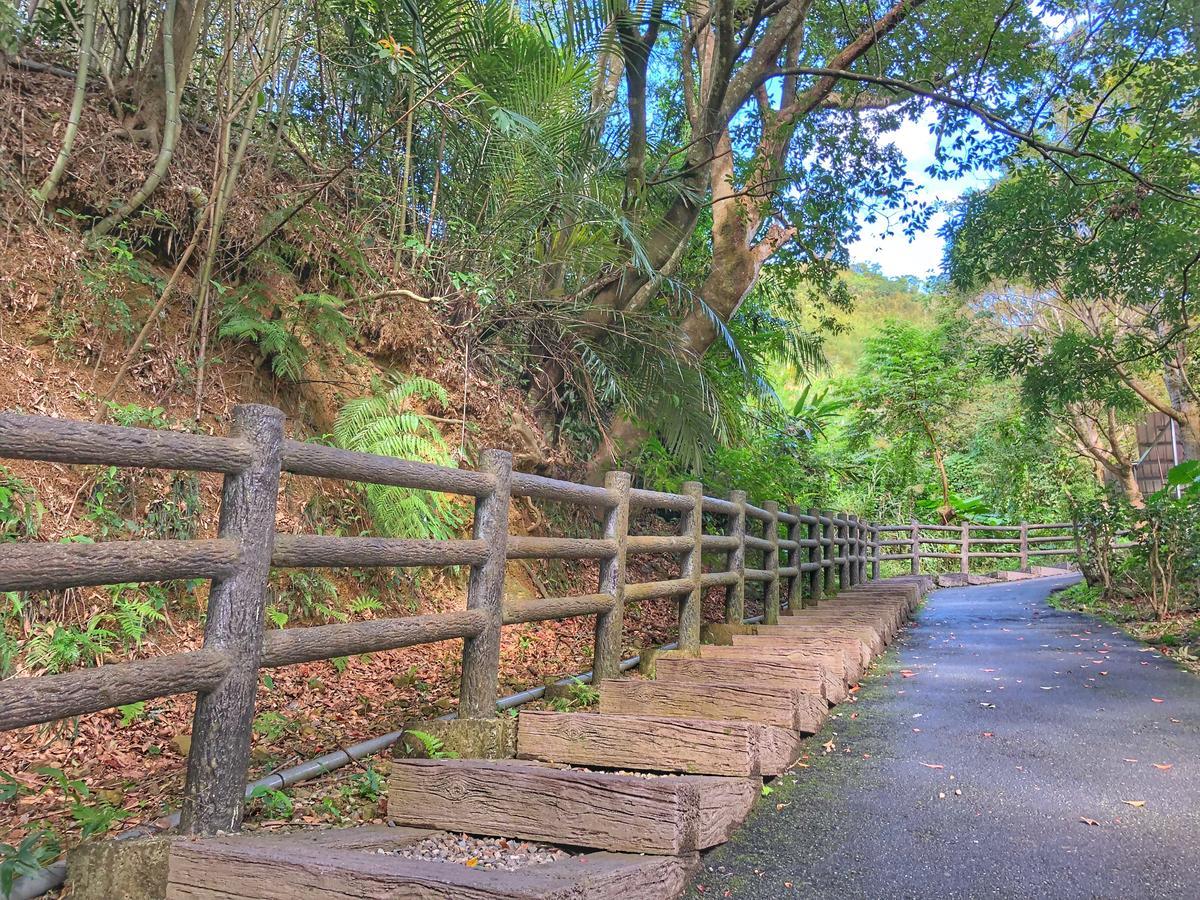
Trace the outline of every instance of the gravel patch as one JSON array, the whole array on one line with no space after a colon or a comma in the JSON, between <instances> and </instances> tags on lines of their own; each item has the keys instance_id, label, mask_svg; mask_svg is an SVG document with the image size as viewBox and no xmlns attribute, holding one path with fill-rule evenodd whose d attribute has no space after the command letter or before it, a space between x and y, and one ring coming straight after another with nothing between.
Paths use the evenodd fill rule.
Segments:
<instances>
[{"instance_id":1,"label":"gravel patch","mask_svg":"<svg viewBox=\"0 0 1200 900\"><path fill-rule=\"evenodd\" d=\"M528 866L563 861L572 855L555 846L533 842L486 837L474 837L463 834L445 834L430 837L397 849L376 849L373 853L419 860L454 863L482 869L512 871Z\"/></svg>"}]
</instances>

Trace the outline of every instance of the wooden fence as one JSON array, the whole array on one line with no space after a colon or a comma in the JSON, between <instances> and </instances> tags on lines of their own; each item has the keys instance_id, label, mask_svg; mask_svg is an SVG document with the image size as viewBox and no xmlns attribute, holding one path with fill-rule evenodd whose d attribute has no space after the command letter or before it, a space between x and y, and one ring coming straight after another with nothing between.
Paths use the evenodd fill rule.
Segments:
<instances>
[{"instance_id":1,"label":"wooden fence","mask_svg":"<svg viewBox=\"0 0 1200 900\"><path fill-rule=\"evenodd\" d=\"M921 574L922 561L953 560L961 573L969 573L972 561L1017 560L1019 568L1026 568L1045 558L1076 558L1078 554L1075 526L1071 523L1055 523L1008 525L988 525L969 523L958 525L923 524L914 520L910 525L886 525L877 527L879 538L873 547L873 559L879 562L909 562L911 574ZM947 565L943 562L938 570L945 571Z\"/></svg>"},{"instance_id":2,"label":"wooden fence","mask_svg":"<svg viewBox=\"0 0 1200 900\"><path fill-rule=\"evenodd\" d=\"M203 647L198 650L49 676L9 678L0 683L0 731L44 723L159 697L192 692L198 694L180 816L183 833L234 831L241 822L259 670L453 639L464 639L458 715L482 718L494 714L498 690L501 628L510 624L596 616L593 677L596 682L619 676L624 604L658 599L678 603L678 646L698 653L703 591L723 586L727 622L744 621L748 583L760 585L764 620L774 624L782 607L804 605L879 574L879 527L854 516L767 502L755 506L741 490L725 498L705 497L701 483L689 481L678 495L634 488L627 472L610 472L601 488L512 471L510 453L486 449L475 472L353 452L284 438L284 413L266 405L241 405L234 409L232 432L224 437L104 425L12 413L0 414L0 458L221 473L224 477L216 539L111 541L92 544L29 542L0 544L0 593L193 578L210 580ZM266 631L264 622L271 568L470 566L465 611ZM475 499L471 539L438 541L275 533L277 494L282 473L461 494ZM512 559L599 560L599 581L595 594L510 602L504 597L505 563ZM601 538L533 537L508 534L509 506L516 496L580 505L604 511ZM648 583L626 583L626 559L639 554L665 554L680 559L678 578ZM663 536L629 534L630 514L645 508L679 513L679 534ZM718 571L704 571L703 552L724 561ZM705 531L713 523L725 524L721 534Z\"/></svg>"}]
</instances>

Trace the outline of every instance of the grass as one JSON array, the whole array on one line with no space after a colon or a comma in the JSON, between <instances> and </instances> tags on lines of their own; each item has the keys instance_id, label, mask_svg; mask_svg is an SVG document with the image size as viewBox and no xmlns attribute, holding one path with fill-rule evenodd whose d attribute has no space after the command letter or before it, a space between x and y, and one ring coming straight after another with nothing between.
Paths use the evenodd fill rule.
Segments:
<instances>
[{"instance_id":1,"label":"grass","mask_svg":"<svg viewBox=\"0 0 1200 900\"><path fill-rule=\"evenodd\" d=\"M1051 606L1058 609L1087 613L1119 627L1134 638L1155 647L1190 671L1200 674L1200 609L1192 608L1181 610L1165 621L1155 620L1148 605L1129 597L1105 598L1101 589L1079 582L1063 590L1052 593L1048 601Z\"/></svg>"}]
</instances>

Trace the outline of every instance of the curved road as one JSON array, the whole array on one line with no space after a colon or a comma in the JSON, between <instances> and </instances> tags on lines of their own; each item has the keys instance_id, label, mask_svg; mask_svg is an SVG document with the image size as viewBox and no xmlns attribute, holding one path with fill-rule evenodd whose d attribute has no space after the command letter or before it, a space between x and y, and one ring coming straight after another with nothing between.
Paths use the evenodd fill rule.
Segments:
<instances>
[{"instance_id":1,"label":"curved road","mask_svg":"<svg viewBox=\"0 0 1200 900\"><path fill-rule=\"evenodd\" d=\"M838 708L821 735L809 741L807 765L777 780L733 839L706 856L690 896L765 898L1122 898L1200 898L1200 679L1100 621L1047 607L1049 591L1074 579L1058 578L935 591L854 699Z\"/></svg>"}]
</instances>

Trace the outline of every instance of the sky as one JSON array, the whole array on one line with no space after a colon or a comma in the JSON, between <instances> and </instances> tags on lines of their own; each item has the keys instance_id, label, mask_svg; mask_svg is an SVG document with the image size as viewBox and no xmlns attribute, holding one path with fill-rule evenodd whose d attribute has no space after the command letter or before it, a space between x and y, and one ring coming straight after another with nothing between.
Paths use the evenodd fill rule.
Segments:
<instances>
[{"instance_id":1,"label":"sky","mask_svg":"<svg viewBox=\"0 0 1200 900\"><path fill-rule=\"evenodd\" d=\"M940 273L944 242L936 233L947 218L947 213L939 212L932 217L929 227L911 240L897 227L890 236L885 236L889 223L882 218L873 224L864 223L861 238L849 247L852 263L876 263L885 275L892 277L912 276L923 279ZM985 175L978 174L948 181L931 178L925 171L934 159L935 136L928 130L934 114L928 113L916 122L906 120L893 134L893 142L903 153L907 161L907 175L915 183L914 194L925 202L943 202L955 200L970 188L984 186L989 178Z\"/></svg>"}]
</instances>

